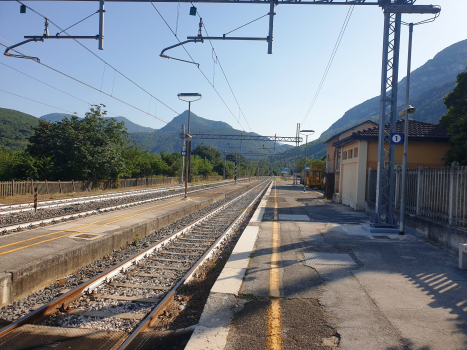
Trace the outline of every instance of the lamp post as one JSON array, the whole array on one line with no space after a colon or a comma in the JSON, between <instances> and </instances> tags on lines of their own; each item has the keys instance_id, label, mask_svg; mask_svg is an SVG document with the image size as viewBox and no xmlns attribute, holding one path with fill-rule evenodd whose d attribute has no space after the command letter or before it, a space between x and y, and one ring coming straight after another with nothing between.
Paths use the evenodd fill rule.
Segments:
<instances>
[{"instance_id":1,"label":"lamp post","mask_svg":"<svg viewBox=\"0 0 467 350\"><path fill-rule=\"evenodd\" d=\"M198 93L180 93L176 96L181 100L189 103L188 118L188 122L187 133L185 134L186 146L186 153L187 151L185 170L186 170L185 177L185 198L187 198L187 189L188 183L189 171L191 160L191 150L190 121L191 107L191 103L200 100L202 97L202 95Z\"/></svg>"},{"instance_id":2,"label":"lamp post","mask_svg":"<svg viewBox=\"0 0 467 350\"><path fill-rule=\"evenodd\" d=\"M411 66L412 40L413 27L413 23L409 23L409 34L408 53L407 66L406 89L406 100L405 107L403 111L399 113L399 116L404 116L404 145L403 158L402 177L402 181L401 185L402 189L401 194L401 203L399 225L399 234L404 236L404 228L405 206L406 181L407 171L407 159L408 137L408 115L416 112L416 108L409 105L410 72Z\"/></svg>"},{"instance_id":3,"label":"lamp post","mask_svg":"<svg viewBox=\"0 0 467 350\"><path fill-rule=\"evenodd\" d=\"M307 156L307 139L310 134L308 133L314 133L314 130L300 130L300 134L301 133L305 134L306 138L306 145L305 149L306 149L305 155L305 159L304 174L305 174L304 179L304 192L306 192L306 181L307 179L306 174ZM310 168L310 176L311 174L311 166Z\"/></svg>"}]
</instances>

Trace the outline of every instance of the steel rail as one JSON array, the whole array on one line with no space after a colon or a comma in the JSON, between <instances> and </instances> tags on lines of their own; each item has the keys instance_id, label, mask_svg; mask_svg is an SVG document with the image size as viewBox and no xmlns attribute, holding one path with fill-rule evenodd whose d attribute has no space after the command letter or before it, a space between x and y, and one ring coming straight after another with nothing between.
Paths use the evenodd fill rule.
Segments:
<instances>
[{"instance_id":1,"label":"steel rail","mask_svg":"<svg viewBox=\"0 0 467 350\"><path fill-rule=\"evenodd\" d=\"M161 192L165 190L172 190L183 187L177 183L176 185L164 187L163 186L150 188L144 188L133 190L126 190L95 195L77 197L73 198L65 198L61 199L44 201L38 202L38 206L49 205L60 203L68 203L72 202L74 203L81 201L96 201L101 198L108 199L116 196L128 194L129 195L144 193L150 193ZM26 208L33 207L34 203L32 202L27 202L25 203L9 205L0 205L0 215L5 214L1 210L13 209L18 208ZM220 183L229 183L235 180L221 180ZM202 186L206 184L198 184L191 187Z\"/></svg>"},{"instance_id":2,"label":"steel rail","mask_svg":"<svg viewBox=\"0 0 467 350\"><path fill-rule=\"evenodd\" d=\"M25 324L37 324L56 313L58 309L65 307L85 294L89 293L110 278L120 273L125 266L131 266L135 262L147 257L148 253L161 248L203 221L214 215L219 211L230 205L258 187L264 183L264 181L237 197L228 202L187 226L167 237L157 242L151 246L127 259L104 272L78 286L39 308L31 313L26 315L0 330L0 338L4 336L13 330Z\"/></svg>"},{"instance_id":3,"label":"steel rail","mask_svg":"<svg viewBox=\"0 0 467 350\"><path fill-rule=\"evenodd\" d=\"M133 332L128 337L123 344L118 347L118 350L124 350L134 341L139 334L149 327L154 327L158 321L158 317L173 300L175 295L179 288L185 284L190 282L196 272L206 261L210 260L217 250L221 243L223 243L233 232L237 225L244 217L253 204L264 194L272 181L273 180L269 180L269 184L263 188L260 192L240 214L234 220L229 226L216 240L198 260L166 295L162 301L158 303L156 307L147 315ZM264 184L264 182L262 182L243 195ZM220 208L214 211L219 212ZM213 216L215 214L211 214L209 217Z\"/></svg>"},{"instance_id":4,"label":"steel rail","mask_svg":"<svg viewBox=\"0 0 467 350\"><path fill-rule=\"evenodd\" d=\"M181 192L182 193L176 193L172 195L168 195L163 197L158 197L145 200L122 204L120 205L90 210L91 211L80 212L73 214L58 216L40 220L23 222L7 226L0 226L0 233L4 233L13 231L17 231L21 229L30 228L37 226L73 219L96 214L125 208L137 205L145 204L151 202L183 195L185 193ZM203 185L196 185L196 187L201 186L208 186L210 187L188 191L191 193L222 187L229 185L231 183L226 183L215 186ZM246 181L246 179L242 179L242 181ZM29 209L22 211L30 211Z\"/></svg>"}]
</instances>

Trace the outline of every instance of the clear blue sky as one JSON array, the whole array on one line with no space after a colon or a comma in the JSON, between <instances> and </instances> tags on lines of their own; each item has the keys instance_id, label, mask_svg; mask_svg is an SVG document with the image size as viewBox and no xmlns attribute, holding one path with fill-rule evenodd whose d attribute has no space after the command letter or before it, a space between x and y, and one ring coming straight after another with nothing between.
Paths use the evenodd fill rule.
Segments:
<instances>
[{"instance_id":1,"label":"clear blue sky","mask_svg":"<svg viewBox=\"0 0 467 350\"><path fill-rule=\"evenodd\" d=\"M251 129L259 134L289 136L295 135L296 123L302 121L316 91L347 13L349 6L301 5L278 5L275 10L273 55L268 55L266 42L213 42L218 56ZM191 64L159 58L162 49L177 42L150 3L106 3L104 51L98 51L96 40L82 40L83 44L180 114L188 105L176 99L179 92L200 92L204 98L192 105L192 111L205 118L224 121L241 130L237 121L239 110L219 67L213 63L211 47L208 42L185 45L211 83L215 72L214 85L234 115L232 115L196 67ZM353 106L379 94L380 82L383 19L382 10L376 6L356 6L322 90L303 128L316 130L315 138ZM153 99L117 74L72 40L50 41L27 44L22 47L47 64L129 103L166 121L170 121L176 114ZM84 115L89 104L68 96L0 64L0 89L51 105L46 106L0 92L0 107L14 109L39 117L47 113L62 112L54 107ZM442 6L441 16L433 23L415 27L412 66L414 70L446 47L467 37L467 0L418 0L417 4L437 4ZM0 62L19 70L92 104L104 103L110 113L124 116L138 124L155 128L165 126L162 122L49 70L29 60L9 58L1 55ZM268 12L269 5L209 4L196 4L210 35L219 36ZM25 35L42 35L44 20L30 10L21 15L18 3L1 1L0 6L0 44L19 43ZM26 4L65 28L96 11L98 2L27 1ZM188 15L191 4L180 3L178 34L180 40L197 34L199 18ZM266 17L234 33L239 36L267 36L268 21ZM73 35L98 35L98 19L96 15L68 31ZM175 29L178 4L154 3L171 27ZM402 27L400 80L405 75L408 29ZM169 51L171 56L188 59L182 47ZM404 21L419 21L422 17L417 15L403 15ZM246 131L251 131L242 116L240 123ZM51 25L50 35L59 31Z\"/></svg>"}]
</instances>

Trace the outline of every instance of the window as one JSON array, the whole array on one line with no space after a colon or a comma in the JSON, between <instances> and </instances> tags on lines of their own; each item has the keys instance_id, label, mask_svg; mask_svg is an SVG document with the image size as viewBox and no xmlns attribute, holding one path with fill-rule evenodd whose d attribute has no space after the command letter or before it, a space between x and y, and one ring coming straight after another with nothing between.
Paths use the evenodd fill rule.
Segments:
<instances>
[{"instance_id":1,"label":"window","mask_svg":"<svg viewBox=\"0 0 467 350\"><path fill-rule=\"evenodd\" d=\"M348 153L348 157L349 159L353 158L353 150L349 150Z\"/></svg>"},{"instance_id":2,"label":"window","mask_svg":"<svg viewBox=\"0 0 467 350\"><path fill-rule=\"evenodd\" d=\"M343 160L346 160L347 158L347 151L344 151L343 154Z\"/></svg>"},{"instance_id":3,"label":"window","mask_svg":"<svg viewBox=\"0 0 467 350\"><path fill-rule=\"evenodd\" d=\"M358 147L356 148L354 148L354 158L358 157Z\"/></svg>"},{"instance_id":4,"label":"window","mask_svg":"<svg viewBox=\"0 0 467 350\"><path fill-rule=\"evenodd\" d=\"M327 160L330 160L330 156L331 155L327 154Z\"/></svg>"}]
</instances>

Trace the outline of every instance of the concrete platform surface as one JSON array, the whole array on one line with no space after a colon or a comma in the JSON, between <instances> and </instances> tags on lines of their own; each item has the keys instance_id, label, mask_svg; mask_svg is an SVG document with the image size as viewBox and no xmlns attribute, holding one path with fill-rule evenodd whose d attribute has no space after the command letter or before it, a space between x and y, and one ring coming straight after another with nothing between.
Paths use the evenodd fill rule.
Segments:
<instances>
[{"instance_id":1,"label":"concrete platform surface","mask_svg":"<svg viewBox=\"0 0 467 350\"><path fill-rule=\"evenodd\" d=\"M135 239L144 237L171 223L258 183L252 180L251 182L239 182L237 186L229 185L190 194L186 200L181 196L156 201L137 206L82 218L71 221L0 236L0 307L11 302L22 298L89 264L118 249L130 243Z\"/></svg>"},{"instance_id":2,"label":"concrete platform surface","mask_svg":"<svg viewBox=\"0 0 467 350\"><path fill-rule=\"evenodd\" d=\"M224 349L229 350L252 349L342 349L394 350L398 349L437 350L467 350L467 272L459 269L457 257L431 244L425 239L418 236L374 233L365 230L362 225L368 224L368 217L345 206L325 201L319 191L309 191L304 195L303 188L284 181L278 181L256 212L250 225L238 243L213 289L199 323L185 349ZM311 221L280 221L280 215L306 215ZM278 269L280 298L271 297L275 282L276 265ZM279 238L277 265L274 239L277 234ZM256 236L254 246L250 241Z\"/></svg>"}]
</instances>

